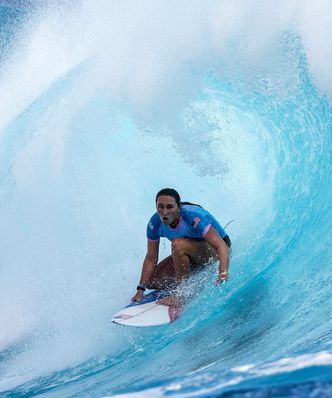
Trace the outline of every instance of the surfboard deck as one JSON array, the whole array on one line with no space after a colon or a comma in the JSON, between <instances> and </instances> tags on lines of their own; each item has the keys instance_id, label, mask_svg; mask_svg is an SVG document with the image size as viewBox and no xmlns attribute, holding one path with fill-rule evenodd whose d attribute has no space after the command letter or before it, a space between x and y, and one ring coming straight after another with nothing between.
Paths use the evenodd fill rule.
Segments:
<instances>
[{"instance_id":1,"label":"surfboard deck","mask_svg":"<svg viewBox=\"0 0 332 398\"><path fill-rule=\"evenodd\" d=\"M132 302L113 316L112 321L113 323L129 326L140 327L157 326L172 323L177 319L181 311L180 306L169 306L156 304L156 301L169 296L169 292L153 290L149 293L144 295L143 299L139 302Z\"/></svg>"}]
</instances>

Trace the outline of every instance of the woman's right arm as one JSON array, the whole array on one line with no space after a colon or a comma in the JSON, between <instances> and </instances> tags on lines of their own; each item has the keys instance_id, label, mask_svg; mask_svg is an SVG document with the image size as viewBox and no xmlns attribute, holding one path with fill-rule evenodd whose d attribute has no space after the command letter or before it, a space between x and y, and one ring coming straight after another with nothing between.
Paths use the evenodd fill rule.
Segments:
<instances>
[{"instance_id":1,"label":"woman's right arm","mask_svg":"<svg viewBox=\"0 0 332 398\"><path fill-rule=\"evenodd\" d=\"M157 265L159 252L159 240L153 241L148 239L147 244L147 252L143 263L140 281L139 283L144 286L148 286L149 281L151 277L155 267ZM139 289L136 293L132 299L132 301L139 301L143 298L144 292L143 290Z\"/></svg>"}]
</instances>

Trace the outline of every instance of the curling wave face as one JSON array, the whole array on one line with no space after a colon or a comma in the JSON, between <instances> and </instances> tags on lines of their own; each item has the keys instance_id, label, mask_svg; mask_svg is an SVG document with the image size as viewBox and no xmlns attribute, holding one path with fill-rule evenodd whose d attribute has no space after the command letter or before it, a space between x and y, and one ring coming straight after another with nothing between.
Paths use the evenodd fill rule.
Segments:
<instances>
[{"instance_id":1,"label":"curling wave face","mask_svg":"<svg viewBox=\"0 0 332 398\"><path fill-rule=\"evenodd\" d=\"M330 6L322 0L314 9L306 2L272 4L208 1L203 7L201 2L153 2L145 0L137 3L83 1L79 7L51 2L17 8L1 5L1 18L7 18L2 31L0 90L6 94L1 99L0 163L1 274L0 283L0 389L2 396L123 396L212 396L224 393L270 394L272 390L295 397L298 392L327 394L331 386L331 220L331 88L328 42L331 25L328 18ZM202 204L224 224L234 219L228 228L233 244L231 281L221 287L213 287L214 267L200 276L205 284L182 317L169 327L145 330L124 330L110 324L111 315L128 301L138 280L145 247L145 224L154 210L154 193L167 185L180 190L183 199ZM320 21L320 29L312 30L310 14Z\"/></svg>"}]
</instances>

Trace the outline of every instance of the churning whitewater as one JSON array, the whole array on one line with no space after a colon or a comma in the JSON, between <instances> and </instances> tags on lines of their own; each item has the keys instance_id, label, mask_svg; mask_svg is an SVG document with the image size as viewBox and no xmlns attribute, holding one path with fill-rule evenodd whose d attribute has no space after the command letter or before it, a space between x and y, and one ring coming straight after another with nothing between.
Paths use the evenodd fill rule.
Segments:
<instances>
[{"instance_id":1,"label":"churning whitewater","mask_svg":"<svg viewBox=\"0 0 332 398\"><path fill-rule=\"evenodd\" d=\"M231 1L121 0L43 1L0 1L0 277L0 396L8 398L29 397L154 397L330 397L332 393L332 261L332 188L332 104L332 4L328 1ZM127 328L110 323L113 314L127 304L136 289L146 248L145 225L154 211L155 192L167 186L177 189L183 200L201 204L221 221L233 241L229 283L215 287L216 268L212 266L199 276L202 287L181 317L171 325L143 329ZM170 246L166 243L161 256L169 255ZM195 280L187 288L195 290Z\"/></svg>"}]
</instances>

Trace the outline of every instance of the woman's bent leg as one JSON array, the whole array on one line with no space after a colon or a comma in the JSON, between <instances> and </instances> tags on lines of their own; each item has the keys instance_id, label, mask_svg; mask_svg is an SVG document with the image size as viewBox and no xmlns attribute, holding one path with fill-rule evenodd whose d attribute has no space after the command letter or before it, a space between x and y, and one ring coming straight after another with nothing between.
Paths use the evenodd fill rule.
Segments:
<instances>
[{"instance_id":1,"label":"woman's bent leg","mask_svg":"<svg viewBox=\"0 0 332 398\"><path fill-rule=\"evenodd\" d=\"M157 265L152 275L147 284L148 289L152 289L163 290L173 288L175 285L175 272L174 267L173 260L172 256L168 256Z\"/></svg>"},{"instance_id":2,"label":"woman's bent leg","mask_svg":"<svg viewBox=\"0 0 332 398\"><path fill-rule=\"evenodd\" d=\"M217 259L217 255L216 250L209 245L206 241L198 240L187 238L177 238L172 243L172 255L167 257L158 264L147 284L147 288L160 290L171 289L187 279L191 271L207 264L211 258Z\"/></svg>"},{"instance_id":3,"label":"woman's bent leg","mask_svg":"<svg viewBox=\"0 0 332 398\"><path fill-rule=\"evenodd\" d=\"M212 247L205 241L186 238L177 238L172 243L172 255L175 272L176 280L177 283L181 283L183 281L189 276L190 272L198 268L207 264L210 259L217 259L217 254L216 250Z\"/></svg>"}]
</instances>

